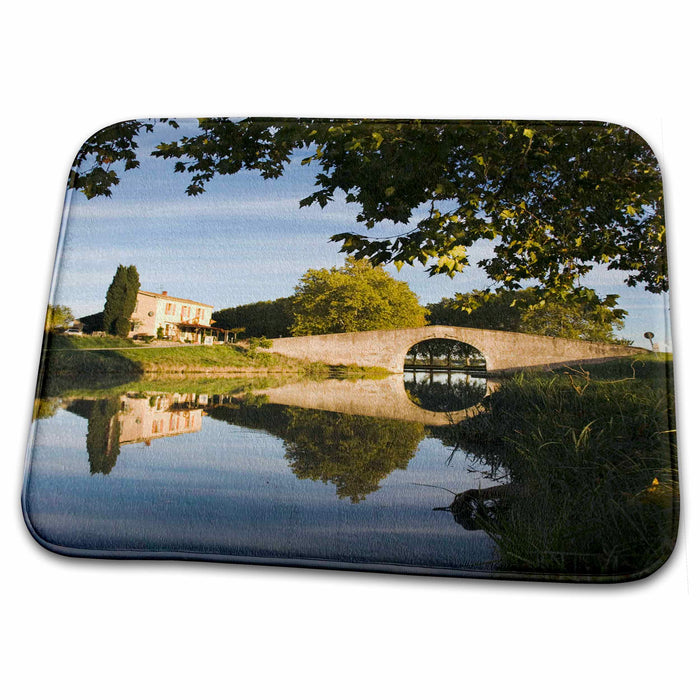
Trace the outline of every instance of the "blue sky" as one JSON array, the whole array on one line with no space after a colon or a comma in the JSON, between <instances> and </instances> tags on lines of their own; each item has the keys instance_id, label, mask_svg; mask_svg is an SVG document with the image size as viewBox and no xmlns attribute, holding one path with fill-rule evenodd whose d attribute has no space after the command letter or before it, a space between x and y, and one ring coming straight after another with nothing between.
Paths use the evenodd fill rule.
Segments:
<instances>
[{"instance_id":1,"label":"blue sky","mask_svg":"<svg viewBox=\"0 0 700 700\"><path fill-rule=\"evenodd\" d=\"M295 284L307 269L343 265L338 244L328 242L333 233L365 230L356 220L357 206L335 200L324 209L315 206L299 209L298 201L312 192L315 169L299 165L304 154L296 153L284 176L272 182L250 172L214 179L200 197L187 197L184 193L190 177L173 173L173 162L147 157L156 143L194 132L196 120L182 120L179 132L160 126L140 140L141 168L127 172L111 197L88 200L79 192L71 192L67 198L62 227L62 253L52 302L68 305L78 317L101 310L106 292L118 264L137 266L143 289L206 302L218 309L293 294ZM668 295L654 295L624 285L625 274L601 269L592 272L584 282L602 294L619 293L621 306L630 312L621 336L646 346L642 333L651 329L662 347L670 346L664 306L668 306ZM407 282L424 304L487 285L486 275L475 265L453 279L443 276L430 277L420 265L397 270L392 266L386 268L393 277ZM372 229L372 235L395 235L409 229L411 225L381 224ZM472 248L473 263L488 253L489 245L481 242Z\"/></svg>"}]
</instances>

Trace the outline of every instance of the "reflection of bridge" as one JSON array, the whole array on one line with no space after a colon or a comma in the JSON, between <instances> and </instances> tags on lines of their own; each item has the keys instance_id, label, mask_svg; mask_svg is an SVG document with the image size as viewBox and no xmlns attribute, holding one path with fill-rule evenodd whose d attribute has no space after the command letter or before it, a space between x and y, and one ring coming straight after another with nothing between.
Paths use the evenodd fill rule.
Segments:
<instances>
[{"instance_id":1,"label":"reflection of bridge","mask_svg":"<svg viewBox=\"0 0 700 700\"><path fill-rule=\"evenodd\" d=\"M532 367L544 367L638 354L646 350L618 345L508 332L449 326L426 326L424 327L273 339L272 351L301 360L337 365L378 366L395 373L403 372L405 356L413 345L428 339L451 339L471 345L483 354L490 372Z\"/></svg>"},{"instance_id":2,"label":"reflection of bridge","mask_svg":"<svg viewBox=\"0 0 700 700\"><path fill-rule=\"evenodd\" d=\"M267 396L270 403L349 414L400 420L434 426L448 425L459 422L475 415L483 409L480 405L461 410L449 412L437 412L424 409L416 405L409 399L404 386L403 375L393 375L382 380L359 380L355 381L341 380L305 381L272 388L256 390L254 394ZM494 384L487 381L487 393L494 389Z\"/></svg>"}]
</instances>

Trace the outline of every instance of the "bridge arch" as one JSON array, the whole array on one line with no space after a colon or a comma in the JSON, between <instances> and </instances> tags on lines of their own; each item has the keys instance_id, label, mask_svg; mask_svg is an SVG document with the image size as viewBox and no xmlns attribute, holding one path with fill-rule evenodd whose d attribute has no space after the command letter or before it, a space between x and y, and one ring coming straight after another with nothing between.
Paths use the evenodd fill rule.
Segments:
<instances>
[{"instance_id":1,"label":"bridge arch","mask_svg":"<svg viewBox=\"0 0 700 700\"><path fill-rule=\"evenodd\" d=\"M410 355L422 354L424 357L426 350L431 357L441 357L447 355L448 360L448 364L444 366L436 365L433 367L440 368L450 367L456 370L459 366L455 366L450 363L450 358L451 354L448 350L449 345L453 346L454 354L458 354L457 349L460 346L469 350L463 355L465 361L461 368L467 366L466 357L474 357L475 352L479 359L479 366L483 362L486 367L481 367L481 370L488 368L488 359L486 355L482 350L448 332L449 333L439 333L412 344L404 351L404 365L405 367ZM431 341L446 341L446 344L442 343L435 348L425 347Z\"/></svg>"},{"instance_id":2,"label":"bridge arch","mask_svg":"<svg viewBox=\"0 0 700 700\"><path fill-rule=\"evenodd\" d=\"M334 365L379 366L393 373L402 373L405 355L413 345L426 339L445 338L466 343L478 349L486 359L488 372L496 372L533 367L546 367L579 362L585 362L639 354L647 350L627 346L473 328L445 326L425 326L421 327L273 339L271 351L297 359Z\"/></svg>"}]
</instances>

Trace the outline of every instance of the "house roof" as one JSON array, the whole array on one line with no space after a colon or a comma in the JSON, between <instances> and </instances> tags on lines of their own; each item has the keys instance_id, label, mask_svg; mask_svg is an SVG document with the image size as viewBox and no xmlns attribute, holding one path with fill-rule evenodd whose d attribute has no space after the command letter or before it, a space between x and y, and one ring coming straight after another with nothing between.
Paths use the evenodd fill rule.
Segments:
<instances>
[{"instance_id":1,"label":"house roof","mask_svg":"<svg viewBox=\"0 0 700 700\"><path fill-rule=\"evenodd\" d=\"M246 329L239 328L237 329L229 329L221 327L217 325L213 325L216 322L212 322L212 325L208 325L198 323L194 322L178 322L173 324L181 328L209 329L223 332L239 332Z\"/></svg>"},{"instance_id":2,"label":"house roof","mask_svg":"<svg viewBox=\"0 0 700 700\"><path fill-rule=\"evenodd\" d=\"M155 293L142 290L141 289L138 293L156 298L175 301L180 302L188 303L210 308L214 308L213 306L208 304L196 301L189 299L180 298L171 296L167 294Z\"/></svg>"}]
</instances>

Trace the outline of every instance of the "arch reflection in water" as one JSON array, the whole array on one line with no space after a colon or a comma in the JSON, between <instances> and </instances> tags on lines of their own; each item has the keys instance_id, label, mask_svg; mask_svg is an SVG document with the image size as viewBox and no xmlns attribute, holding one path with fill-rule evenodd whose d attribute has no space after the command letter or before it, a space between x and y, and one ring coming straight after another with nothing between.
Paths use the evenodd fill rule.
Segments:
<instances>
[{"instance_id":1,"label":"arch reflection in water","mask_svg":"<svg viewBox=\"0 0 700 700\"><path fill-rule=\"evenodd\" d=\"M425 410L440 413L459 411L478 405L487 393L487 384L485 375L486 363L483 354L475 347L450 338L435 338L417 343L407 352L404 363L404 385L407 396L415 405Z\"/></svg>"},{"instance_id":2,"label":"arch reflection in water","mask_svg":"<svg viewBox=\"0 0 700 700\"><path fill-rule=\"evenodd\" d=\"M408 398L416 405L425 410L436 412L454 412L474 406L480 403L487 393L487 380L485 375L470 375L463 371L444 372L434 371L413 371L404 372L404 385Z\"/></svg>"}]
</instances>

